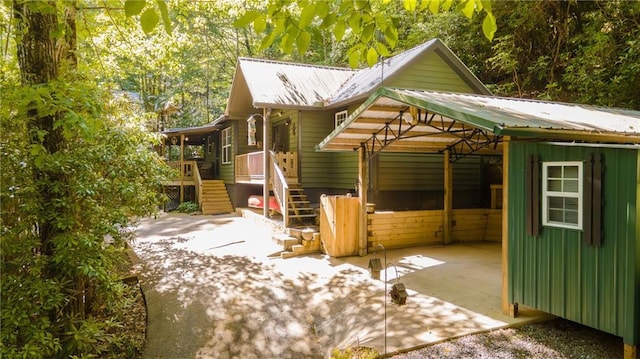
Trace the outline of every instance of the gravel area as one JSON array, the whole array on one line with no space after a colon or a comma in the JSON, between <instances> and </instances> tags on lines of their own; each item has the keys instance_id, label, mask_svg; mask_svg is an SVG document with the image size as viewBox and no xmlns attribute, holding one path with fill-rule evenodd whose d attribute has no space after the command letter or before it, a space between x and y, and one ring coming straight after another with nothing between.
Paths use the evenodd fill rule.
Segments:
<instances>
[{"instance_id":1,"label":"gravel area","mask_svg":"<svg viewBox=\"0 0 640 359\"><path fill-rule=\"evenodd\" d=\"M623 343L621 338L563 319L555 319L548 321L516 328L502 329L480 334L467 336L426 347L419 350L392 356L395 359L448 358L581 358L623 358Z\"/></svg>"}]
</instances>

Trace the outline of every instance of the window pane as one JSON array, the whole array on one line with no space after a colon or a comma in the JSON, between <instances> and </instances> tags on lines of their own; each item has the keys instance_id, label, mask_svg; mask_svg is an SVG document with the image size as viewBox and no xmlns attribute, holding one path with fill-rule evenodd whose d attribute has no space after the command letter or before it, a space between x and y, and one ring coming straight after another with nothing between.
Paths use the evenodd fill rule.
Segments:
<instances>
[{"instance_id":1,"label":"window pane","mask_svg":"<svg viewBox=\"0 0 640 359\"><path fill-rule=\"evenodd\" d=\"M563 190L565 192L570 192L577 193L578 191L578 186L579 182L577 180L569 179L563 181L564 185Z\"/></svg>"},{"instance_id":2,"label":"window pane","mask_svg":"<svg viewBox=\"0 0 640 359\"><path fill-rule=\"evenodd\" d=\"M548 180L547 183L548 188L546 189L549 191L561 192L562 190L562 181L560 180Z\"/></svg>"},{"instance_id":3,"label":"window pane","mask_svg":"<svg viewBox=\"0 0 640 359\"><path fill-rule=\"evenodd\" d=\"M549 221L554 222L563 222L563 211L561 210L549 210Z\"/></svg>"},{"instance_id":4,"label":"window pane","mask_svg":"<svg viewBox=\"0 0 640 359\"><path fill-rule=\"evenodd\" d=\"M576 198L566 198L564 199L565 203L564 208L568 210L578 211L578 199Z\"/></svg>"},{"instance_id":5,"label":"window pane","mask_svg":"<svg viewBox=\"0 0 640 359\"><path fill-rule=\"evenodd\" d=\"M564 221L565 223L578 224L578 214L577 210L575 211L566 211L565 213L565 217Z\"/></svg>"},{"instance_id":6,"label":"window pane","mask_svg":"<svg viewBox=\"0 0 640 359\"><path fill-rule=\"evenodd\" d=\"M578 166L567 166L565 167L564 168L564 178L572 178L577 179L578 177Z\"/></svg>"},{"instance_id":7,"label":"window pane","mask_svg":"<svg viewBox=\"0 0 640 359\"><path fill-rule=\"evenodd\" d=\"M549 208L552 209L560 209L560 210L564 208L563 202L563 198L561 197L549 197Z\"/></svg>"},{"instance_id":8,"label":"window pane","mask_svg":"<svg viewBox=\"0 0 640 359\"><path fill-rule=\"evenodd\" d=\"M560 166L549 166L548 169L548 177L551 178L562 178L562 167Z\"/></svg>"}]
</instances>

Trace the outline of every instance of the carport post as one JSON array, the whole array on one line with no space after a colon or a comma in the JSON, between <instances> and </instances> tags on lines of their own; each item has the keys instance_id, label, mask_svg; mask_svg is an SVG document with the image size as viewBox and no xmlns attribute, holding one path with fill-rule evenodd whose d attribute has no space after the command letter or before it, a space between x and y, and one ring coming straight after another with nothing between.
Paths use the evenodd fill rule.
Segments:
<instances>
[{"instance_id":1,"label":"carport post","mask_svg":"<svg viewBox=\"0 0 640 359\"><path fill-rule=\"evenodd\" d=\"M502 279L501 308L503 313L507 315L515 314L514 308L511 304L509 299L508 282L508 270L509 266L508 245L508 239L509 221L508 216L509 210L508 200L509 178L509 149L510 137L506 135L503 139L503 179L502 230L502 241L501 245L502 249Z\"/></svg>"},{"instance_id":2,"label":"carport post","mask_svg":"<svg viewBox=\"0 0 640 359\"><path fill-rule=\"evenodd\" d=\"M364 257L367 253L367 244L368 240L367 235L368 231L367 226L368 221L367 217L368 185L368 160L366 154L366 149L364 145L361 145L358 150L358 175L359 187L358 185L360 207L359 216L359 232L358 236L359 240L359 255Z\"/></svg>"},{"instance_id":3,"label":"carport post","mask_svg":"<svg viewBox=\"0 0 640 359\"><path fill-rule=\"evenodd\" d=\"M444 200L443 223L443 243L447 244L451 243L452 235L452 202L453 180L453 175L450 148L444 151Z\"/></svg>"},{"instance_id":4,"label":"carport post","mask_svg":"<svg viewBox=\"0 0 640 359\"><path fill-rule=\"evenodd\" d=\"M270 188L270 163L269 140L269 126L270 128L269 119L271 108L267 109L263 109L263 115L262 113L263 121L263 174L264 178L263 187L263 214L264 218L270 218L269 214ZM285 226L287 225L285 222Z\"/></svg>"}]
</instances>

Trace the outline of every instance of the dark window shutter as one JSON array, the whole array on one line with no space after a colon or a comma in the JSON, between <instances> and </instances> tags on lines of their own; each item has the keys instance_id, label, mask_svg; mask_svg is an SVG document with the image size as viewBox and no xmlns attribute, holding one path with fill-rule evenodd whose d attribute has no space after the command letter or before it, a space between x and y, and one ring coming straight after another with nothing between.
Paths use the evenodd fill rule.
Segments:
<instances>
[{"instance_id":1,"label":"dark window shutter","mask_svg":"<svg viewBox=\"0 0 640 359\"><path fill-rule=\"evenodd\" d=\"M603 171L602 156L599 152L595 154L591 154L589 159L585 163L584 173L583 218L583 240L585 244L596 246L602 245L602 179Z\"/></svg>"},{"instance_id":2,"label":"dark window shutter","mask_svg":"<svg viewBox=\"0 0 640 359\"><path fill-rule=\"evenodd\" d=\"M526 222L527 234L533 236L538 236L540 233L540 179L539 158L535 155L530 155L525 170L525 176L526 206L525 204L526 212Z\"/></svg>"}]
</instances>

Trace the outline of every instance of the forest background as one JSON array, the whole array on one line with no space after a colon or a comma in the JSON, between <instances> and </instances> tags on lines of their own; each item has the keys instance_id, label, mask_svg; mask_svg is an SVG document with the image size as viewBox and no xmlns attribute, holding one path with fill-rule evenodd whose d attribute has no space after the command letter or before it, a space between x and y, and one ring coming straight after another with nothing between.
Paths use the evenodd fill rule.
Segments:
<instances>
[{"instance_id":1,"label":"forest background","mask_svg":"<svg viewBox=\"0 0 640 359\"><path fill-rule=\"evenodd\" d=\"M4 0L0 9L0 41L2 56L0 67L0 188L1 222L0 270L2 275L0 357L123 356L129 349L133 358L137 349L119 334L118 312L123 309L126 289L115 270L122 261L127 228L135 217L152 214L163 199L157 190L171 174L152 148L158 141L157 131L169 128L203 125L223 114L238 57L244 56L334 66L364 66L438 36L497 95L640 109L640 1L616 1L354 0L324 2L281 0L277 1L113 0Z\"/></svg>"}]
</instances>

